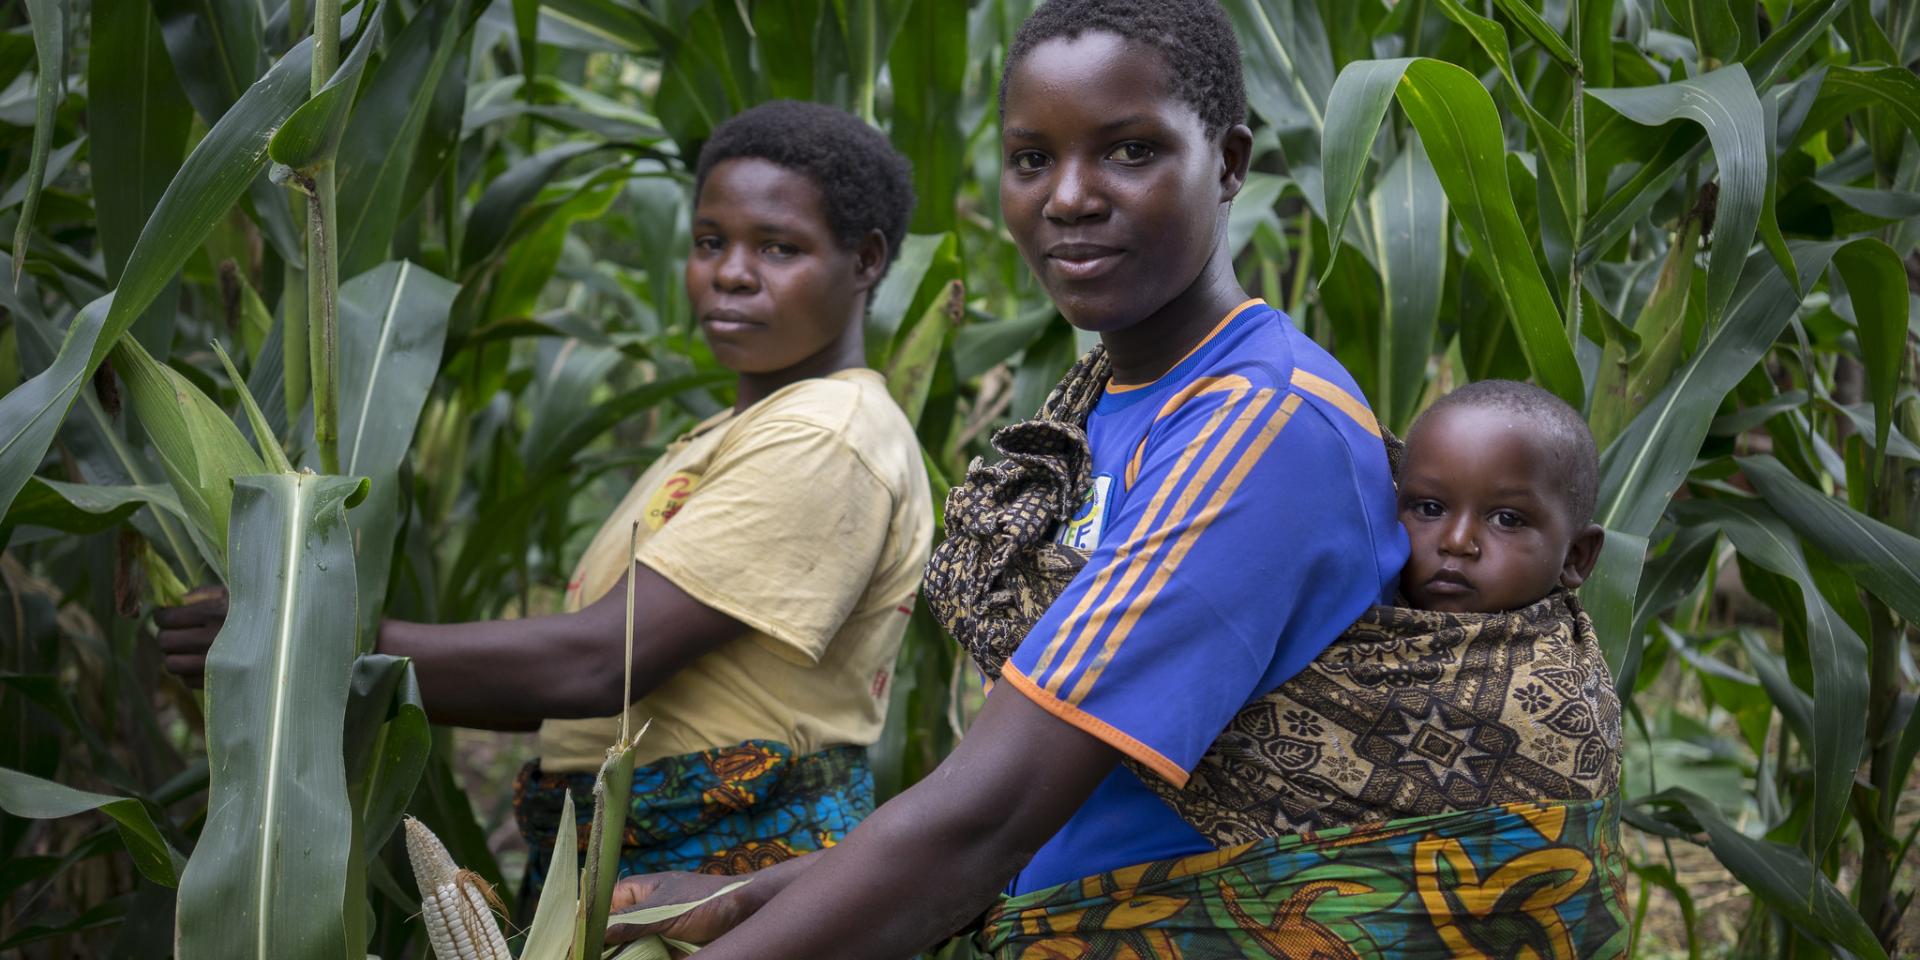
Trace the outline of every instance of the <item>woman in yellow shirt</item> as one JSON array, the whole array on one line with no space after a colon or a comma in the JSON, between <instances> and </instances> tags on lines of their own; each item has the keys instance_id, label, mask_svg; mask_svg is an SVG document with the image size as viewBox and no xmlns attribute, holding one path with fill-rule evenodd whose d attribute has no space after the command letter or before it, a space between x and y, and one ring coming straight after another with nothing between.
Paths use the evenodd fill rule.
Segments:
<instances>
[{"instance_id":1,"label":"woman in yellow shirt","mask_svg":"<svg viewBox=\"0 0 1920 960\"><path fill-rule=\"evenodd\" d=\"M676 440L608 517L573 572L560 615L455 625L384 621L377 649L413 659L429 714L440 724L540 731L540 757L523 769L516 786L516 815L533 848L527 891L538 889L566 791L583 817L592 811L591 783L624 709L653 726L640 746L622 872L670 870L739 873L832 845L873 809L872 781L863 750L881 733L891 669L929 550L932 527L930 493L914 430L865 361L863 327L869 298L899 249L913 204L908 164L879 132L841 111L786 101L749 110L718 127L699 158L686 290L716 359L737 373L737 403ZM170 670L195 678L225 613L225 597L156 614ZM635 521L640 525L634 580L633 703L622 703L627 547Z\"/></svg>"}]
</instances>

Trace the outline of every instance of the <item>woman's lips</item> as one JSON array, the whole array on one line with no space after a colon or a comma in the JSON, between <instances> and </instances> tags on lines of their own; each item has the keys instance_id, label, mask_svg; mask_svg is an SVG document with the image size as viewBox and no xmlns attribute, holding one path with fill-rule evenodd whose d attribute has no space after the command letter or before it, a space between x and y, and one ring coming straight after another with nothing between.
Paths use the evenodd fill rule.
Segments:
<instances>
[{"instance_id":1,"label":"woman's lips","mask_svg":"<svg viewBox=\"0 0 1920 960\"><path fill-rule=\"evenodd\" d=\"M705 315L700 319L703 326L709 333L728 334L738 334L762 328L764 324L748 319L745 315L729 311L717 311Z\"/></svg>"},{"instance_id":2,"label":"woman's lips","mask_svg":"<svg viewBox=\"0 0 1920 960\"><path fill-rule=\"evenodd\" d=\"M1055 245L1047 250L1047 259L1052 268L1053 272L1068 280L1083 281L1094 279L1105 274L1115 267L1124 255L1124 250L1095 244L1072 243Z\"/></svg>"}]
</instances>

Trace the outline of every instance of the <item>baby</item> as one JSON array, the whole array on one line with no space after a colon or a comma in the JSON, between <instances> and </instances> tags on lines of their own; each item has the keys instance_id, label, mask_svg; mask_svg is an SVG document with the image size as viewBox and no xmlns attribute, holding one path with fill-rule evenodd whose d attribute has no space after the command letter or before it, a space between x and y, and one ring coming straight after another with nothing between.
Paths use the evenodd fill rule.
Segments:
<instances>
[{"instance_id":1,"label":"baby","mask_svg":"<svg viewBox=\"0 0 1920 960\"><path fill-rule=\"evenodd\" d=\"M1598 468L1595 441L1582 416L1565 402L1539 387L1506 379L1471 383L1440 398L1415 423L1409 434L1399 482L1400 516L1411 540L1411 553L1402 574L1401 590L1411 607L1453 613L1496 613L1525 607L1547 597L1556 586L1577 589L1591 573L1603 544L1603 529L1590 521L1595 504Z\"/></svg>"}]
</instances>

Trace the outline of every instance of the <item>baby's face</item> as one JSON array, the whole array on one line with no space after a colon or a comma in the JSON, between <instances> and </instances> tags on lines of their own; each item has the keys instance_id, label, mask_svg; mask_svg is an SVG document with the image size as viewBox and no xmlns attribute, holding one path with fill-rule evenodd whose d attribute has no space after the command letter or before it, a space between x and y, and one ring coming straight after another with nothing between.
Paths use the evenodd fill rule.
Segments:
<instances>
[{"instance_id":1,"label":"baby's face","mask_svg":"<svg viewBox=\"0 0 1920 960\"><path fill-rule=\"evenodd\" d=\"M1569 548L1589 525L1569 518L1560 465L1551 446L1525 416L1508 411L1464 404L1429 413L1409 438L1400 484L1400 517L1411 539L1411 554L1402 575L1402 590L1416 608L1447 612L1499 612L1525 606L1545 597L1555 585L1578 586L1592 562Z\"/></svg>"}]
</instances>

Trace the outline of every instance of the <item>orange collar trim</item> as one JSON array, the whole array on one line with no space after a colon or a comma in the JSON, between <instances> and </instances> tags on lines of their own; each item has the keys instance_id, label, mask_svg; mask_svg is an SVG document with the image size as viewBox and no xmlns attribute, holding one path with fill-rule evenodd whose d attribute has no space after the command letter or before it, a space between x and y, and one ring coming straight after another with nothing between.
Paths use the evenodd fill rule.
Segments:
<instances>
[{"instance_id":1,"label":"orange collar trim","mask_svg":"<svg viewBox=\"0 0 1920 960\"><path fill-rule=\"evenodd\" d=\"M1177 361L1169 370L1176 369L1210 342L1235 319L1247 310L1257 305L1265 305L1263 298L1254 298L1241 303L1229 312L1204 338ZM1121 384L1110 381L1106 388L1106 392L1115 394L1129 392L1147 388L1159 382L1160 377L1154 380L1135 384Z\"/></svg>"}]
</instances>

